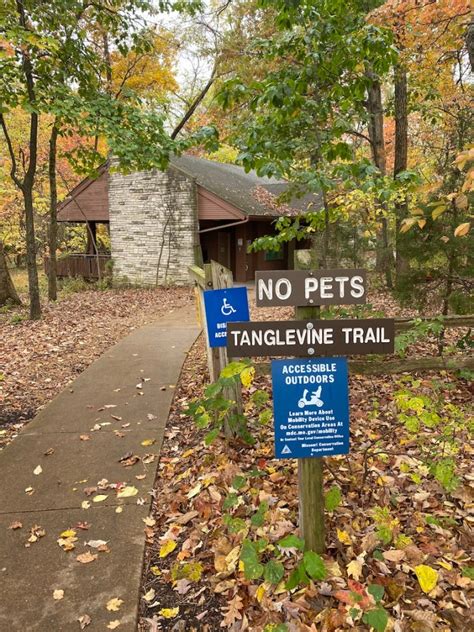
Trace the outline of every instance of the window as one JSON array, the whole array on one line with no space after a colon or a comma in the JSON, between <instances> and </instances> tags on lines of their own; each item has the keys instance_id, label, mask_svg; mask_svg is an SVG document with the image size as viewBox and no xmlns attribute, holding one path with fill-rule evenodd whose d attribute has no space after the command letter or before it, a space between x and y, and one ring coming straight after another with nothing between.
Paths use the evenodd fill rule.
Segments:
<instances>
[{"instance_id":1,"label":"window","mask_svg":"<svg viewBox=\"0 0 474 632\"><path fill-rule=\"evenodd\" d=\"M280 248L278 251L274 250L265 251L265 255L264 260L267 261L281 261L284 259L284 255L283 248Z\"/></svg>"}]
</instances>

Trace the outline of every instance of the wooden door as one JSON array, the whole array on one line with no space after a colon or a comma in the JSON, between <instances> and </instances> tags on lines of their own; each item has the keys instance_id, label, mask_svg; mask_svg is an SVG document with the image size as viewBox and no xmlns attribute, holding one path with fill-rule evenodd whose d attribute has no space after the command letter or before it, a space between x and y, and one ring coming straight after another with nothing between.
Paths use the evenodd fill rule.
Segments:
<instances>
[{"instance_id":1,"label":"wooden door","mask_svg":"<svg viewBox=\"0 0 474 632\"><path fill-rule=\"evenodd\" d=\"M229 269L231 268L231 262L230 239L230 233L226 231L217 231L218 253L218 262L220 263Z\"/></svg>"}]
</instances>

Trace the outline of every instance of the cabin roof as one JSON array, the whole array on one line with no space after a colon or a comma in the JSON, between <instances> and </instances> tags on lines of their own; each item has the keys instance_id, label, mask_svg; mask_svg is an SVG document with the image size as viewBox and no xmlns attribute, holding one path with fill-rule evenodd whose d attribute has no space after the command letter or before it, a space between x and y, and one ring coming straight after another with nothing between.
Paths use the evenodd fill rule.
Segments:
<instances>
[{"instance_id":1,"label":"cabin roof","mask_svg":"<svg viewBox=\"0 0 474 632\"><path fill-rule=\"evenodd\" d=\"M276 217L283 215L294 214L307 209L309 205L314 208L321 208L321 199L319 195L309 194L299 198L295 197L289 202L280 206L275 203L275 198L287 190L289 186L286 181L273 178L258 176L255 171L247 172L240 166L213 161L190 155L171 158L170 166L180 171L194 180L198 186L214 195L231 208L237 209L247 216ZM58 206L58 221L109 221L108 192L108 163L104 163L99 169L99 174L96 179L86 178L79 183Z\"/></svg>"}]
</instances>

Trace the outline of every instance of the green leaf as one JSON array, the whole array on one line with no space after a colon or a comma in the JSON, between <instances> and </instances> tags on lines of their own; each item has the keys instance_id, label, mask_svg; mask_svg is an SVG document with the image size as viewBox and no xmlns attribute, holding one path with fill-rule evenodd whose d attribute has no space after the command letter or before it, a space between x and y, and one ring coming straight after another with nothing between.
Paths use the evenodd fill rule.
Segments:
<instances>
[{"instance_id":1,"label":"green leaf","mask_svg":"<svg viewBox=\"0 0 474 632\"><path fill-rule=\"evenodd\" d=\"M209 445L216 439L219 434L220 430L220 428L215 428L208 433L207 433L204 439L205 445Z\"/></svg>"},{"instance_id":2,"label":"green leaf","mask_svg":"<svg viewBox=\"0 0 474 632\"><path fill-rule=\"evenodd\" d=\"M286 536L278 542L278 547L287 549L291 548L295 548L302 551L304 548L304 541L296 536L291 534Z\"/></svg>"},{"instance_id":3,"label":"green leaf","mask_svg":"<svg viewBox=\"0 0 474 632\"><path fill-rule=\"evenodd\" d=\"M251 518L251 524L258 527L262 526L264 522L265 515L268 510L268 503L264 502L262 502L259 507L258 509Z\"/></svg>"},{"instance_id":4,"label":"green leaf","mask_svg":"<svg viewBox=\"0 0 474 632\"><path fill-rule=\"evenodd\" d=\"M474 580L474 568L473 566L469 566L467 567L463 567L462 570L462 575L469 578L469 579Z\"/></svg>"},{"instance_id":5,"label":"green leaf","mask_svg":"<svg viewBox=\"0 0 474 632\"><path fill-rule=\"evenodd\" d=\"M236 475L232 481L231 485L233 489L239 490L244 486L246 482L246 478L243 476Z\"/></svg>"},{"instance_id":6,"label":"green leaf","mask_svg":"<svg viewBox=\"0 0 474 632\"><path fill-rule=\"evenodd\" d=\"M307 551L304 553L303 560L305 569L311 578L317 580L323 580L326 576L326 571L323 559L316 553L312 551Z\"/></svg>"},{"instance_id":7,"label":"green leaf","mask_svg":"<svg viewBox=\"0 0 474 632\"><path fill-rule=\"evenodd\" d=\"M363 622L370 626L377 632L384 632L388 622L389 617L387 612L384 608L380 607L379 608L371 610L367 612L363 615Z\"/></svg>"},{"instance_id":8,"label":"green leaf","mask_svg":"<svg viewBox=\"0 0 474 632\"><path fill-rule=\"evenodd\" d=\"M309 579L306 573L305 568L302 561L295 569L291 574L288 580L285 585L286 590L292 590L297 587L301 584L305 585L309 583Z\"/></svg>"},{"instance_id":9,"label":"green leaf","mask_svg":"<svg viewBox=\"0 0 474 632\"><path fill-rule=\"evenodd\" d=\"M372 595L376 603L378 603L382 598L384 594L384 587L380 585L376 584L370 584L367 589L368 593Z\"/></svg>"},{"instance_id":10,"label":"green leaf","mask_svg":"<svg viewBox=\"0 0 474 632\"><path fill-rule=\"evenodd\" d=\"M334 485L327 493L325 497L325 506L327 511L334 511L339 505L341 501L341 492L338 486Z\"/></svg>"},{"instance_id":11,"label":"green leaf","mask_svg":"<svg viewBox=\"0 0 474 632\"><path fill-rule=\"evenodd\" d=\"M283 577L284 573L284 568L282 562L271 560L266 563L264 570L264 579L269 582L273 584L278 584Z\"/></svg>"},{"instance_id":12,"label":"green leaf","mask_svg":"<svg viewBox=\"0 0 474 632\"><path fill-rule=\"evenodd\" d=\"M273 414L272 409L268 408L264 410L259 414L259 423L263 425L265 425L269 424L272 418Z\"/></svg>"},{"instance_id":13,"label":"green leaf","mask_svg":"<svg viewBox=\"0 0 474 632\"><path fill-rule=\"evenodd\" d=\"M226 510L233 507L237 505L239 501L239 496L235 493L230 493L225 499L223 505L223 510Z\"/></svg>"},{"instance_id":14,"label":"green leaf","mask_svg":"<svg viewBox=\"0 0 474 632\"><path fill-rule=\"evenodd\" d=\"M257 579L261 577L264 571L264 566L260 564L258 554L253 544L247 538L243 541L240 558L244 565L244 575L246 579L251 580Z\"/></svg>"}]
</instances>

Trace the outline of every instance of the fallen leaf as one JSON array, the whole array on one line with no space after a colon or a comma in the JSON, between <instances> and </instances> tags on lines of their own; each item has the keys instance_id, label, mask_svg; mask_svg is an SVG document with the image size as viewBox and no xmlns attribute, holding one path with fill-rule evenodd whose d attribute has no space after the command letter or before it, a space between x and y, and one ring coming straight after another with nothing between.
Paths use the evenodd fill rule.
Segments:
<instances>
[{"instance_id":1,"label":"fallen leaf","mask_svg":"<svg viewBox=\"0 0 474 632\"><path fill-rule=\"evenodd\" d=\"M98 556L97 554L92 554L88 551L84 553L77 556L76 559L79 563L86 564L92 562L96 560Z\"/></svg>"},{"instance_id":2,"label":"fallen leaf","mask_svg":"<svg viewBox=\"0 0 474 632\"><path fill-rule=\"evenodd\" d=\"M91 437L90 436L86 434L82 434L81 436L80 434L80 440L83 441L87 441L91 439Z\"/></svg>"},{"instance_id":3,"label":"fallen leaf","mask_svg":"<svg viewBox=\"0 0 474 632\"><path fill-rule=\"evenodd\" d=\"M15 530L17 529L21 529L23 525L22 524L20 521L15 521L10 524L9 529Z\"/></svg>"},{"instance_id":4,"label":"fallen leaf","mask_svg":"<svg viewBox=\"0 0 474 632\"><path fill-rule=\"evenodd\" d=\"M146 439L141 442L141 445L146 447L149 446L153 445L155 443L155 439Z\"/></svg>"},{"instance_id":5,"label":"fallen leaf","mask_svg":"<svg viewBox=\"0 0 474 632\"><path fill-rule=\"evenodd\" d=\"M58 600L59 600L63 599L64 595L64 590L60 589L55 589L53 592L53 599Z\"/></svg>"},{"instance_id":6,"label":"fallen leaf","mask_svg":"<svg viewBox=\"0 0 474 632\"><path fill-rule=\"evenodd\" d=\"M33 470L33 474L35 475L38 475L42 473L43 470L42 469L41 465L39 465Z\"/></svg>"},{"instance_id":7,"label":"fallen leaf","mask_svg":"<svg viewBox=\"0 0 474 632\"><path fill-rule=\"evenodd\" d=\"M169 539L164 541L160 548L160 550L159 554L160 558L164 558L168 556L176 547L177 545L176 541Z\"/></svg>"},{"instance_id":8,"label":"fallen leaf","mask_svg":"<svg viewBox=\"0 0 474 632\"><path fill-rule=\"evenodd\" d=\"M438 580L438 572L434 569L426 565L417 565L414 569L420 586L424 593L428 593L436 587Z\"/></svg>"},{"instance_id":9,"label":"fallen leaf","mask_svg":"<svg viewBox=\"0 0 474 632\"><path fill-rule=\"evenodd\" d=\"M167 619L176 617L178 615L179 611L179 605L178 607L172 608L164 608L159 611L160 615Z\"/></svg>"},{"instance_id":10,"label":"fallen leaf","mask_svg":"<svg viewBox=\"0 0 474 632\"><path fill-rule=\"evenodd\" d=\"M89 501L83 501L81 504L81 508L84 509L89 509L91 505Z\"/></svg>"},{"instance_id":11,"label":"fallen leaf","mask_svg":"<svg viewBox=\"0 0 474 632\"><path fill-rule=\"evenodd\" d=\"M156 524L156 520L153 518L149 516L142 519L146 526L152 527Z\"/></svg>"},{"instance_id":12,"label":"fallen leaf","mask_svg":"<svg viewBox=\"0 0 474 632\"><path fill-rule=\"evenodd\" d=\"M72 529L69 529L64 531L60 534L60 538L73 538L75 535L76 537L76 531Z\"/></svg>"},{"instance_id":13,"label":"fallen leaf","mask_svg":"<svg viewBox=\"0 0 474 632\"><path fill-rule=\"evenodd\" d=\"M90 616L86 614L81 616L76 620L79 622L81 630L84 630L87 626L91 624L92 621Z\"/></svg>"},{"instance_id":14,"label":"fallen leaf","mask_svg":"<svg viewBox=\"0 0 474 632\"><path fill-rule=\"evenodd\" d=\"M362 571L363 562L359 559L358 558L356 559L351 561L347 566L347 574L352 577L357 581L359 580L361 575Z\"/></svg>"},{"instance_id":15,"label":"fallen leaf","mask_svg":"<svg viewBox=\"0 0 474 632\"><path fill-rule=\"evenodd\" d=\"M85 545L90 547L93 548L98 548L107 545L107 541L106 541L99 539L97 540L90 540L85 543Z\"/></svg>"},{"instance_id":16,"label":"fallen leaf","mask_svg":"<svg viewBox=\"0 0 474 632\"><path fill-rule=\"evenodd\" d=\"M117 492L117 498L127 498L132 497L138 494L138 490L136 487L132 486L127 486Z\"/></svg>"},{"instance_id":17,"label":"fallen leaf","mask_svg":"<svg viewBox=\"0 0 474 632\"><path fill-rule=\"evenodd\" d=\"M106 607L108 611L118 611L120 607L123 603L123 600L118 598L111 598L107 603Z\"/></svg>"},{"instance_id":18,"label":"fallen leaf","mask_svg":"<svg viewBox=\"0 0 474 632\"><path fill-rule=\"evenodd\" d=\"M100 494L93 497L92 501L96 503L98 502L102 502L108 498L108 495L100 495Z\"/></svg>"},{"instance_id":19,"label":"fallen leaf","mask_svg":"<svg viewBox=\"0 0 474 632\"><path fill-rule=\"evenodd\" d=\"M156 591L152 588L151 588L143 595L143 599L147 602L152 602L156 595Z\"/></svg>"},{"instance_id":20,"label":"fallen leaf","mask_svg":"<svg viewBox=\"0 0 474 632\"><path fill-rule=\"evenodd\" d=\"M337 529L337 536L339 541L344 544L348 546L352 545L352 541L349 535L346 531Z\"/></svg>"},{"instance_id":21,"label":"fallen leaf","mask_svg":"<svg viewBox=\"0 0 474 632\"><path fill-rule=\"evenodd\" d=\"M120 620L113 620L112 622L111 620L107 626L108 629L115 629L119 627L121 623Z\"/></svg>"},{"instance_id":22,"label":"fallen leaf","mask_svg":"<svg viewBox=\"0 0 474 632\"><path fill-rule=\"evenodd\" d=\"M387 560L393 562L399 562L403 559L405 558L405 551L401 550L393 549L392 550L386 551L383 552L383 557Z\"/></svg>"}]
</instances>

